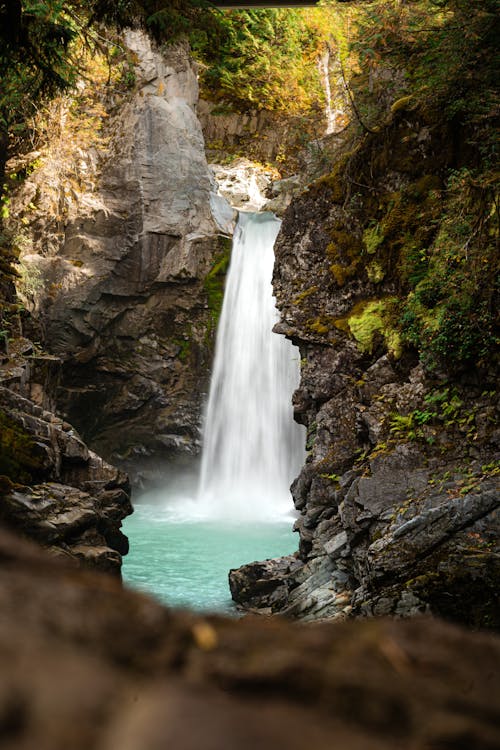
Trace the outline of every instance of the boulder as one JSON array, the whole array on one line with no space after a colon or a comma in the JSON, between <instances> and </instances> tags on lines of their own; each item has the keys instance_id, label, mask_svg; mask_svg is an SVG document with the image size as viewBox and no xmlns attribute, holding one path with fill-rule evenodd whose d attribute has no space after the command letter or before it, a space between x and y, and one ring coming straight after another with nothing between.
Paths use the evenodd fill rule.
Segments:
<instances>
[{"instance_id":1,"label":"boulder","mask_svg":"<svg viewBox=\"0 0 500 750\"><path fill-rule=\"evenodd\" d=\"M0 520L6 525L49 549L53 555L67 557L86 567L119 575L121 567L121 555L128 553L128 541L120 529L122 520L132 512L128 477L88 449L71 425L11 389L0 386ZM32 391L28 384L23 390Z\"/></svg>"}]
</instances>

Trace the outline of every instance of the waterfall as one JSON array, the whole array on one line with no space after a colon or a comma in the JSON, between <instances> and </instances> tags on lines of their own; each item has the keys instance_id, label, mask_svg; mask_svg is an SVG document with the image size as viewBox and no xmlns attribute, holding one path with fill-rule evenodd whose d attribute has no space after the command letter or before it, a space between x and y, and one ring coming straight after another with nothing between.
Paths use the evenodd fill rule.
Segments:
<instances>
[{"instance_id":1,"label":"waterfall","mask_svg":"<svg viewBox=\"0 0 500 750\"><path fill-rule=\"evenodd\" d=\"M320 58L318 62L320 73L322 79L325 96L325 112L327 123L326 136L335 132L335 113L332 106L332 97L329 73L330 53L328 47Z\"/></svg>"},{"instance_id":2,"label":"waterfall","mask_svg":"<svg viewBox=\"0 0 500 750\"><path fill-rule=\"evenodd\" d=\"M232 255L217 337L215 357L205 421L201 469L197 503L203 516L211 518L268 520L282 518L293 509L288 486L303 462L303 429L293 422L291 396L299 381L298 351L282 336L271 332L278 317L273 298L271 280L274 261L273 245L281 222L271 213L249 213L240 215L234 239Z\"/></svg>"},{"instance_id":3,"label":"waterfall","mask_svg":"<svg viewBox=\"0 0 500 750\"><path fill-rule=\"evenodd\" d=\"M242 213L237 226L219 326L214 364L205 421L201 472L199 476L172 469L167 483L144 494L136 504L136 511L125 523L132 542L130 554L125 558L123 572L125 582L152 592L165 602L200 609L232 611L227 582L227 571L250 561L291 554L296 548L290 516L294 510L288 487L304 460L304 428L293 422L291 398L299 378L299 353L288 340L271 331L278 317L274 304L271 281L274 261L273 245L281 223L270 213ZM197 490L191 483L198 480Z\"/></svg>"}]
</instances>

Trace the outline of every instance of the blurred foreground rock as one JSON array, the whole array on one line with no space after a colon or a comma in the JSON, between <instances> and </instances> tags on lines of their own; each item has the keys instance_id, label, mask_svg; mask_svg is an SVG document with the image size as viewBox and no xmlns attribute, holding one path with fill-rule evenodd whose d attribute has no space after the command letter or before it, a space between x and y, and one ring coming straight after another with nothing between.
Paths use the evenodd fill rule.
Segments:
<instances>
[{"instance_id":1,"label":"blurred foreground rock","mask_svg":"<svg viewBox=\"0 0 500 750\"><path fill-rule=\"evenodd\" d=\"M248 618L239 621L171 612L142 595L122 589L117 579L67 567L7 532L0 529L0 744L4 750L117 749L244 750L311 747L317 750L419 748L489 750L500 747L500 641L491 635L468 632L424 617L409 621L380 620L299 626L276 619Z\"/></svg>"}]
</instances>

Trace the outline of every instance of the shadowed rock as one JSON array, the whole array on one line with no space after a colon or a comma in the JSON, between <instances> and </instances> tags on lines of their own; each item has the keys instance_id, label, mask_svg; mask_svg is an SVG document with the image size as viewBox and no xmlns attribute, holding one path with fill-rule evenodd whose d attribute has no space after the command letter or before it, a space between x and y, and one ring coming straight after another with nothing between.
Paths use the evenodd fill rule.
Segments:
<instances>
[{"instance_id":1,"label":"shadowed rock","mask_svg":"<svg viewBox=\"0 0 500 750\"><path fill-rule=\"evenodd\" d=\"M373 620L360 622L296 626L276 619L248 618L238 621L169 611L147 597L123 589L114 578L79 571L47 558L38 549L0 530L0 744L7 750L36 749L159 750L172 746L185 750L242 750L313 747L318 750L371 750L451 748L490 750L499 746L500 642L491 635L475 634L423 617L412 621Z\"/></svg>"},{"instance_id":2,"label":"shadowed rock","mask_svg":"<svg viewBox=\"0 0 500 750\"><path fill-rule=\"evenodd\" d=\"M128 477L89 450L72 427L54 414L10 389L0 386L0 520L23 535L50 549L53 555L68 557L82 566L120 575L121 556L128 552L128 540L121 531L121 521L132 512ZM23 390L19 382L13 386Z\"/></svg>"}]
</instances>

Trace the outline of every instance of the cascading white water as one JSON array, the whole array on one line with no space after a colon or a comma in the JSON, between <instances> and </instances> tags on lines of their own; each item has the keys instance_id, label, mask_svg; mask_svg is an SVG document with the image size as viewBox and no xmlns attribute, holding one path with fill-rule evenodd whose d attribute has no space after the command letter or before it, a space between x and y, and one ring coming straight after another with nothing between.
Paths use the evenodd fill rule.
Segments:
<instances>
[{"instance_id":1,"label":"cascading white water","mask_svg":"<svg viewBox=\"0 0 500 750\"><path fill-rule=\"evenodd\" d=\"M130 554L125 558L123 572L125 582L153 593L168 603L203 609L232 611L227 582L227 571L256 559L289 554L296 548L290 517L293 507L288 487L304 459L304 429L292 421L291 395L299 379L298 351L282 336L272 333L272 328L278 317L272 295L273 244L279 229L279 221L271 214L241 214L235 237L220 322L206 419L201 474L197 494L191 484L192 475L171 476L168 484L143 495L136 504L136 512L127 520L125 528L132 541Z\"/></svg>"},{"instance_id":2,"label":"cascading white water","mask_svg":"<svg viewBox=\"0 0 500 750\"><path fill-rule=\"evenodd\" d=\"M273 247L281 222L271 213L240 214L235 237L218 332L215 357L205 423L201 470L197 505L202 515L211 518L267 520L281 518L293 510L289 487L304 458L304 429L293 422L291 396L299 381L298 351L282 336L271 333L278 316L273 299L271 282L274 259Z\"/></svg>"},{"instance_id":3,"label":"cascading white water","mask_svg":"<svg viewBox=\"0 0 500 750\"><path fill-rule=\"evenodd\" d=\"M325 134L329 135L335 132L335 113L332 106L332 96L329 73L330 53L327 48L323 55L319 59L318 64L325 94L325 112L327 123Z\"/></svg>"}]
</instances>

